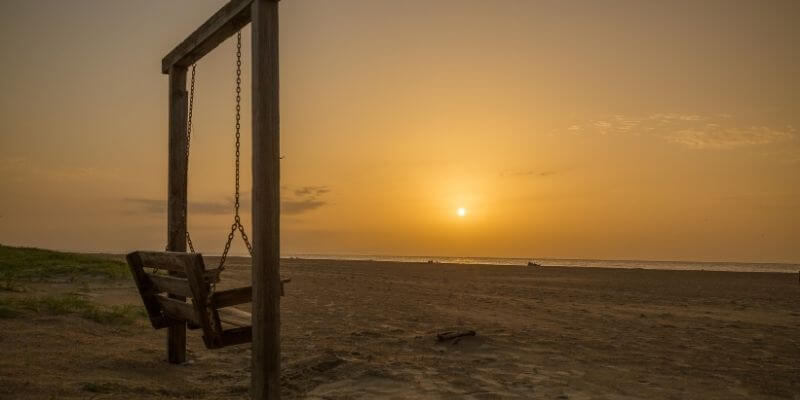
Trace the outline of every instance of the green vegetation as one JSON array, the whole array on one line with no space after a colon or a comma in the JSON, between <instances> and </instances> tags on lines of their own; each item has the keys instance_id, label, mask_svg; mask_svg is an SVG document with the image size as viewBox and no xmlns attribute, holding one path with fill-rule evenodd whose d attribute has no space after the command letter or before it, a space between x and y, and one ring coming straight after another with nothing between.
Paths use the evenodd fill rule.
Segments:
<instances>
[{"instance_id":1,"label":"green vegetation","mask_svg":"<svg viewBox=\"0 0 800 400\"><path fill-rule=\"evenodd\" d=\"M0 318L13 318L29 313L52 315L61 315L74 314L99 323L113 325L130 325L137 319L145 316L143 308L138 306L128 305L106 307L98 305L84 298L74 295L58 295L54 296L16 298L0 298Z\"/></svg>"},{"instance_id":2,"label":"green vegetation","mask_svg":"<svg viewBox=\"0 0 800 400\"><path fill-rule=\"evenodd\" d=\"M100 256L68 253L32 248L13 247L0 245L0 281L5 281L4 287L10 286L9 281L19 279L25 280L74 279L80 277L124 278L129 276L129 271L125 263Z\"/></svg>"},{"instance_id":3,"label":"green vegetation","mask_svg":"<svg viewBox=\"0 0 800 400\"><path fill-rule=\"evenodd\" d=\"M14 318L30 314L53 315L74 315L103 324L118 325L127 325L146 315L142 307L129 305L107 307L96 304L81 296L70 294L19 297L10 292L25 292L25 287L18 282L31 281L45 281L63 279L73 281L79 278L90 278L94 277L118 279L128 277L129 271L125 263L101 256L66 253L33 248L12 247L0 245L0 292L9 292L8 296L0 296L0 319Z\"/></svg>"},{"instance_id":4,"label":"green vegetation","mask_svg":"<svg viewBox=\"0 0 800 400\"><path fill-rule=\"evenodd\" d=\"M2 300L0 300L0 319L5 319L17 317L20 313L20 311L13 307L7 304Z\"/></svg>"},{"instance_id":5,"label":"green vegetation","mask_svg":"<svg viewBox=\"0 0 800 400\"><path fill-rule=\"evenodd\" d=\"M5 280L0 280L0 292L24 292L25 290L24 286L21 285L14 281L10 279L6 278Z\"/></svg>"}]
</instances>

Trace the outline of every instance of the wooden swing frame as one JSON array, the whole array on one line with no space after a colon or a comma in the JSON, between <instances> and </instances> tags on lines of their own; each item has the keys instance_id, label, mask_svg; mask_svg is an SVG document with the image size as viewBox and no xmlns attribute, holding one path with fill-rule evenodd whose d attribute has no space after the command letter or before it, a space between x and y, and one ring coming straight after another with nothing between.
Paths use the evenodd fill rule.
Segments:
<instances>
[{"instance_id":1,"label":"wooden swing frame","mask_svg":"<svg viewBox=\"0 0 800 400\"><path fill-rule=\"evenodd\" d=\"M168 236L167 251L186 253L188 163L185 156L187 124L188 96L186 85L187 69L250 22L252 30L252 182L253 253L252 262L252 359L251 394L254 399L280 399L280 298L281 282L279 272L280 167L279 162L279 50L278 0L231 0L162 59L162 73L169 75L169 135L167 232ZM171 321L168 326L167 351L170 364L186 362L186 323ZM185 297L175 293L169 298L177 303L185 301ZM181 271L170 271L177 275Z\"/></svg>"},{"instance_id":2,"label":"wooden swing frame","mask_svg":"<svg viewBox=\"0 0 800 400\"><path fill-rule=\"evenodd\" d=\"M213 284L219 282L219 269L206 270L202 255L198 253L158 252L137 251L127 255L128 263L152 325L157 330L186 322L188 329L202 329L204 343L207 348L214 349L251 342L252 338L251 321L251 314L229 307L252 302L252 287L244 287L219 291L212 291ZM191 298L191 304L177 298ZM160 274L155 271L167 271L169 275Z\"/></svg>"}]
</instances>

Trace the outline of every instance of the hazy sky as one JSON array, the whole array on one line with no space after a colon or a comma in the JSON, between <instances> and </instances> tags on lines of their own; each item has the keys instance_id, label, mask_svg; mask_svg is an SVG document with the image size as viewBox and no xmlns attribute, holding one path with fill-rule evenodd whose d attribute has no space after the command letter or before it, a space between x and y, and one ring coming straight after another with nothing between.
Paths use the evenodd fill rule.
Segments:
<instances>
[{"instance_id":1,"label":"hazy sky","mask_svg":"<svg viewBox=\"0 0 800 400\"><path fill-rule=\"evenodd\" d=\"M356 0L282 0L281 15L282 177L283 189L282 248L285 253L311 253L772 261L800 262L800 51L800 1L714 1ZM112 251L164 248L166 226L167 77L160 73L160 59L225 2L221 0L144 1L116 0L0 0L0 243L75 250ZM200 252L219 253L232 220L234 46L232 38L199 62L190 172L190 228ZM243 184L249 199L250 177L249 27L245 29ZM249 229L249 201L245 201L244 221Z\"/></svg>"}]
</instances>

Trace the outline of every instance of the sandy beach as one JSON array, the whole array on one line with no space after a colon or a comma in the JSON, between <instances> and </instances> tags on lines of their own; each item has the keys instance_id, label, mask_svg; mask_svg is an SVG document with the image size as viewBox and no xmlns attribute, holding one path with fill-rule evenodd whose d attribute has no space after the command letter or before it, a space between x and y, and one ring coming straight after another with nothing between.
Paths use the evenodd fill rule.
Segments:
<instances>
[{"instance_id":1,"label":"sandy beach","mask_svg":"<svg viewBox=\"0 0 800 400\"><path fill-rule=\"evenodd\" d=\"M800 287L797 275L789 274L430 264L292 259L283 261L282 274L292 279L282 300L283 395L292 399L800 399ZM143 317L131 326L108 326L72 315L0 319L0 399L157 398L232 399L247 397L250 365L249 344L213 351L204 349L199 331L189 331L189 365L174 366L165 363L164 331L154 331ZM31 283L27 293L0 292L0 296L20 296L35 293L76 293L104 305L141 304L132 281L95 279L83 282ZM220 287L246 286L250 275L246 259L233 259ZM478 335L453 342L437 343L435 333L456 329L474 329Z\"/></svg>"}]
</instances>

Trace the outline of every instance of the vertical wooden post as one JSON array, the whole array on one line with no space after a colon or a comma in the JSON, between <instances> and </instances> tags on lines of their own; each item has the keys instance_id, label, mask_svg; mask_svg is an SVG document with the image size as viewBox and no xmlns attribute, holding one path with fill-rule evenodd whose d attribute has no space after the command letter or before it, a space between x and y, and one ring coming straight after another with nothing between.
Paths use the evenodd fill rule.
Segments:
<instances>
[{"instance_id":1,"label":"vertical wooden post","mask_svg":"<svg viewBox=\"0 0 800 400\"><path fill-rule=\"evenodd\" d=\"M280 399L280 277L279 272L280 250L279 229L280 207L279 120L279 49L278 0L254 0L251 8L252 28L252 133L253 138L252 165L253 186L252 195L253 235L253 252L252 275L253 293L252 314L253 334L251 387L253 400Z\"/></svg>"},{"instance_id":2,"label":"vertical wooden post","mask_svg":"<svg viewBox=\"0 0 800 400\"><path fill-rule=\"evenodd\" d=\"M187 162L185 154L186 140L188 96L186 89L187 68L183 67L171 67L169 74L169 127L168 182L168 205L167 209L168 227L167 251L186 252L186 235L187 223L186 219L187 201ZM186 362L186 323L182 323L168 327L167 344L168 359L170 363L177 364ZM173 297L180 300L186 300L182 297Z\"/></svg>"}]
</instances>

